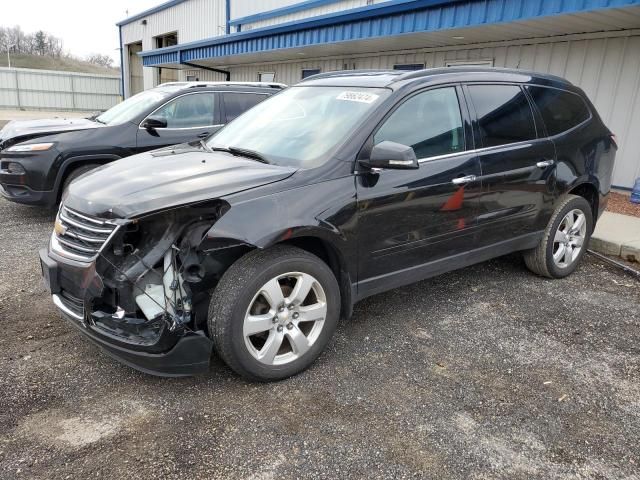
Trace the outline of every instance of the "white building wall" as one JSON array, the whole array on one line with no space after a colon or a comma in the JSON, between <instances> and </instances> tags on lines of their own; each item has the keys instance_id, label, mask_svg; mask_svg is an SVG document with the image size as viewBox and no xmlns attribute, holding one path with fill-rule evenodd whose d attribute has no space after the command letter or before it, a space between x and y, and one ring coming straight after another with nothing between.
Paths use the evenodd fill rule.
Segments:
<instances>
[{"instance_id":1,"label":"white building wall","mask_svg":"<svg viewBox=\"0 0 640 480\"><path fill-rule=\"evenodd\" d=\"M125 96L129 96L129 74L127 62L128 49L127 45L141 41L143 51L155 49L154 37L177 31L179 44L224 35L226 27L226 0L188 0L170 8L152 14L132 22L121 27L124 62ZM155 69L143 67L144 88L152 88L157 82ZM142 23L146 19L146 25Z\"/></svg>"},{"instance_id":2,"label":"white building wall","mask_svg":"<svg viewBox=\"0 0 640 480\"><path fill-rule=\"evenodd\" d=\"M386 2L387 0L344 0L309 9L280 16L241 25L241 30L243 31L275 25L279 24L303 19L350 9ZM264 12L265 8L257 9L255 7L263 2L251 2L254 9ZM276 3L298 3L295 1L288 1L282 0L278 1L272 0ZM232 6L235 3L244 3L242 2L232 2Z\"/></svg>"},{"instance_id":3,"label":"white building wall","mask_svg":"<svg viewBox=\"0 0 640 480\"><path fill-rule=\"evenodd\" d=\"M442 67L452 61L493 60L495 67L518 68L559 75L584 89L608 127L617 135L620 146L614 172L613 183L618 186L631 187L635 178L640 177L640 126L640 31L634 35L622 33L574 36L571 40L556 38L507 42L475 47L427 49L397 52L386 54L320 58L280 63L254 64L231 68L232 80L245 81L257 81L259 72L276 72L275 81L293 85L301 80L302 69L319 68L324 72L345 69L372 69L393 68L394 64L413 63L422 63L427 67ZM208 71L202 80L207 79Z\"/></svg>"}]
</instances>

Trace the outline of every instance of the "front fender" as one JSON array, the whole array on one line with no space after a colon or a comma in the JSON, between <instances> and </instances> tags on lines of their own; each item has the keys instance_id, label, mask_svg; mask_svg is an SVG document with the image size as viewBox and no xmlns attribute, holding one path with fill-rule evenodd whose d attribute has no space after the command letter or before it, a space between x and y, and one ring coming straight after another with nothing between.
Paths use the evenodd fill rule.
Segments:
<instances>
[{"instance_id":1,"label":"front fender","mask_svg":"<svg viewBox=\"0 0 640 480\"><path fill-rule=\"evenodd\" d=\"M262 195L257 191L251 191L225 197L230 206L226 212L205 235L202 244L214 244L222 240L235 242L263 249L284 241L302 237L313 237L330 244L344 259L352 279L356 277L356 239L357 209L354 181L352 175L332 180Z\"/></svg>"}]
</instances>

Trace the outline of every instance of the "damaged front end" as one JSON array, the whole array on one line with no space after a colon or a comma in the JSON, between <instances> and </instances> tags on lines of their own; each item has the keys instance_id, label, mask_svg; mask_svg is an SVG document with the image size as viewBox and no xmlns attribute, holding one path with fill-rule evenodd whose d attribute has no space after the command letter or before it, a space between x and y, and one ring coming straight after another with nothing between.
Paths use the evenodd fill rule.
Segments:
<instances>
[{"instance_id":1,"label":"damaged front end","mask_svg":"<svg viewBox=\"0 0 640 480\"><path fill-rule=\"evenodd\" d=\"M67 319L108 353L124 363L148 373L167 376L190 375L208 370L212 344L207 334L207 315L210 292L228 266L249 247L228 241L214 249L206 237L211 227L229 208L226 202L219 200L182 208L174 209L135 219L101 219L61 206L49 247L40 252L43 276L51 291L54 303Z\"/></svg>"}]
</instances>

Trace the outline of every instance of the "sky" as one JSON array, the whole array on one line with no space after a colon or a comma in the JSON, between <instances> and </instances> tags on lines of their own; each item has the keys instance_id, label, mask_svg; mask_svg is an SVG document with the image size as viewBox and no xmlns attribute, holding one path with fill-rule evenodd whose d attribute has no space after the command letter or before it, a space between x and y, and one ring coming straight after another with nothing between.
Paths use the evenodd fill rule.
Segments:
<instances>
[{"instance_id":1,"label":"sky","mask_svg":"<svg viewBox=\"0 0 640 480\"><path fill-rule=\"evenodd\" d=\"M136 14L162 3L167 0L10 0L3 0L0 25L7 27L19 25L25 33L32 33L39 30L44 30L62 39L64 51L79 57L84 57L91 53L99 53L111 56L116 64L120 64L118 28L115 24L128 16Z\"/></svg>"}]
</instances>

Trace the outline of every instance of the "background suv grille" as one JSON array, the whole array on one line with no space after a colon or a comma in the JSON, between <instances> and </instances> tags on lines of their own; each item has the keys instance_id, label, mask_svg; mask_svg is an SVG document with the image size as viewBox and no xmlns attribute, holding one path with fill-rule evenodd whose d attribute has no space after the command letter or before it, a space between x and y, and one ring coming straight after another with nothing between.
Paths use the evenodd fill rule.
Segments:
<instances>
[{"instance_id":1,"label":"background suv grille","mask_svg":"<svg viewBox=\"0 0 640 480\"><path fill-rule=\"evenodd\" d=\"M115 230L116 226L97 218L78 213L64 206L62 206L58 214L52 238L52 249L65 256L78 260L90 260L96 257Z\"/></svg>"}]
</instances>

